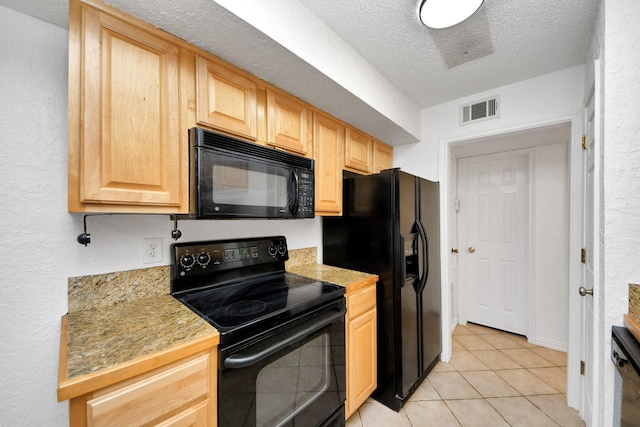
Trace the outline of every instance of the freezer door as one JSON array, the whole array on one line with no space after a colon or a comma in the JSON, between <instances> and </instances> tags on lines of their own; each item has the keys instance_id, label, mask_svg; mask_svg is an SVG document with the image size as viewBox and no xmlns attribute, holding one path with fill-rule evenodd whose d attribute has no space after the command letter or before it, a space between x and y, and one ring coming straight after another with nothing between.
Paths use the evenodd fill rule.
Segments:
<instances>
[{"instance_id":1,"label":"freezer door","mask_svg":"<svg viewBox=\"0 0 640 427\"><path fill-rule=\"evenodd\" d=\"M420 210L419 214L421 223L424 226L428 248L427 254L428 268L427 280L421 293L422 323L421 333L422 339L421 371L429 370L441 353L441 285L440 262L440 234L439 211L439 184L419 178L419 186L420 198L419 202Z\"/></svg>"},{"instance_id":2,"label":"freezer door","mask_svg":"<svg viewBox=\"0 0 640 427\"><path fill-rule=\"evenodd\" d=\"M402 249L403 269L401 277L395 285L399 287L400 299L400 343L397 343L401 362L401 380L396 386L398 395L404 398L408 395L420 377L420 356L421 348L419 336L419 325L417 284L419 280L419 274L417 270L412 271L419 263L419 243L418 230L416 225L418 208L417 199L416 177L397 170L398 213L400 237L404 247Z\"/></svg>"}]
</instances>

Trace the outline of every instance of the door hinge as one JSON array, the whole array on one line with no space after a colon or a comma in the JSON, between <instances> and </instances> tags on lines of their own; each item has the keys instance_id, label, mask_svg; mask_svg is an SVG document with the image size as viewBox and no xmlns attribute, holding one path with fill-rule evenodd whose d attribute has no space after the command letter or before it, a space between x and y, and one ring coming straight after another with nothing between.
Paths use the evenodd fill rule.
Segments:
<instances>
[{"instance_id":1,"label":"door hinge","mask_svg":"<svg viewBox=\"0 0 640 427\"><path fill-rule=\"evenodd\" d=\"M588 146L587 141L587 137L588 136L584 135L582 137L582 148L583 150L587 150Z\"/></svg>"},{"instance_id":2,"label":"door hinge","mask_svg":"<svg viewBox=\"0 0 640 427\"><path fill-rule=\"evenodd\" d=\"M580 363L580 375L584 375L585 373L585 362L581 360Z\"/></svg>"},{"instance_id":3,"label":"door hinge","mask_svg":"<svg viewBox=\"0 0 640 427\"><path fill-rule=\"evenodd\" d=\"M454 201L454 210L457 212L459 212L461 208L461 202L459 198L456 198Z\"/></svg>"},{"instance_id":4,"label":"door hinge","mask_svg":"<svg viewBox=\"0 0 640 427\"><path fill-rule=\"evenodd\" d=\"M581 263L586 263L586 250L585 248L581 248Z\"/></svg>"}]
</instances>

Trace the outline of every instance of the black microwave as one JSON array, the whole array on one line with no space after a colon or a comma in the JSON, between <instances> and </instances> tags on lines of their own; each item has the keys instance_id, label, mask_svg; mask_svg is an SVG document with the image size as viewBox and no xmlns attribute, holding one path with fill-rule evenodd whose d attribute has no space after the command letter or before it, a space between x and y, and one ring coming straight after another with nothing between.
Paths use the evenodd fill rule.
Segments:
<instances>
[{"instance_id":1,"label":"black microwave","mask_svg":"<svg viewBox=\"0 0 640 427\"><path fill-rule=\"evenodd\" d=\"M314 160L252 143L200 128L190 128L191 156L190 160L191 174L191 214L198 219L221 218L287 218L294 219L314 217Z\"/></svg>"}]
</instances>

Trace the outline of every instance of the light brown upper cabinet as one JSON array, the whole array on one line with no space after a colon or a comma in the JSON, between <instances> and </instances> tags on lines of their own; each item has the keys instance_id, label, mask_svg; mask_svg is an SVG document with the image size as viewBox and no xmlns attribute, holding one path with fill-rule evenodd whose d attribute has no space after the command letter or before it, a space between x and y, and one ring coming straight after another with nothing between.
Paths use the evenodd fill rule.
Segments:
<instances>
[{"instance_id":1,"label":"light brown upper cabinet","mask_svg":"<svg viewBox=\"0 0 640 427\"><path fill-rule=\"evenodd\" d=\"M254 81L217 63L208 60L200 56L197 56L196 72L197 124L224 131L247 139L256 140L258 123L257 110L257 87Z\"/></svg>"},{"instance_id":2,"label":"light brown upper cabinet","mask_svg":"<svg viewBox=\"0 0 640 427\"><path fill-rule=\"evenodd\" d=\"M310 121L310 111L304 103L297 101L294 97L269 89L267 92L267 132L268 144L291 152L295 154L311 157L312 153L309 141L310 136L308 132Z\"/></svg>"},{"instance_id":3,"label":"light brown upper cabinet","mask_svg":"<svg viewBox=\"0 0 640 427\"><path fill-rule=\"evenodd\" d=\"M347 127L346 131L345 146L345 168L355 172L367 174L372 173L373 169L373 140L368 136L351 128Z\"/></svg>"},{"instance_id":4,"label":"light brown upper cabinet","mask_svg":"<svg viewBox=\"0 0 640 427\"><path fill-rule=\"evenodd\" d=\"M180 127L180 48L169 35L99 2L71 0L69 31L69 212L146 212L167 213L186 212L188 208L188 147L187 134Z\"/></svg>"},{"instance_id":5,"label":"light brown upper cabinet","mask_svg":"<svg viewBox=\"0 0 640 427\"><path fill-rule=\"evenodd\" d=\"M316 215L324 216L341 215L342 211L342 175L344 152L344 139L345 129L342 124L320 113L313 113L313 134L315 158L315 207Z\"/></svg>"},{"instance_id":6,"label":"light brown upper cabinet","mask_svg":"<svg viewBox=\"0 0 640 427\"><path fill-rule=\"evenodd\" d=\"M365 174L391 167L391 148L291 95L228 63L140 20L97 0L70 0L69 45L69 91L68 208L70 212L189 213L189 151L188 128L201 126L314 159L316 163L316 214L321 215L340 215L342 211L342 169Z\"/></svg>"},{"instance_id":7,"label":"light brown upper cabinet","mask_svg":"<svg viewBox=\"0 0 640 427\"><path fill-rule=\"evenodd\" d=\"M374 140L373 163L373 172L377 173L384 169L392 168L393 147L379 141Z\"/></svg>"}]
</instances>

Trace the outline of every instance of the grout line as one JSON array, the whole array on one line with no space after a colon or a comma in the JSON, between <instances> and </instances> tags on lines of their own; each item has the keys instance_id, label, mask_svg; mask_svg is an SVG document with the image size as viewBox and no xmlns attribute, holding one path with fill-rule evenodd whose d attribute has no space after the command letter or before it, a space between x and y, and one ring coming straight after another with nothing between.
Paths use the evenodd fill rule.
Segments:
<instances>
[{"instance_id":1,"label":"grout line","mask_svg":"<svg viewBox=\"0 0 640 427\"><path fill-rule=\"evenodd\" d=\"M556 365L554 362L531 350L533 348L545 348L540 346L530 346L526 347L515 340L511 340L519 347L513 349L523 350L524 348L552 365L550 366L528 368L521 366L520 362L506 354L501 350L512 350L511 348L507 349L502 349L498 348L483 338L484 335L499 335L509 339L513 334L504 331L500 331L496 333L479 333L475 332L470 329L464 328L464 333L452 334L452 338L462 349L455 352L466 351L473 355L472 351L494 350L498 351L505 356L522 367L518 368L461 371L454 366L450 365L454 370L449 370L435 371L439 373L456 372L480 397L476 398L444 399L440 393L436 388L429 380L428 376L424 379L429 382L439 399L419 400L413 402L432 401L442 401L445 405L455 420L462 426L462 423L452 410L446 401L467 400L477 400L482 399L504 420L507 425L511 425L501 413L490 403L488 399L493 398L497 399L504 398L522 397L543 413L553 424L559 425L550 415L532 401L530 397L562 395L566 397L566 392L564 393L531 371L531 369L557 368L562 370L565 365ZM463 374L467 372L492 372L513 389L518 394L515 396L508 396L486 397L472 384L471 384ZM553 389L557 393L546 393L533 395L527 395L522 393L497 374L498 371L507 371L510 370L525 370ZM456 339L456 337L474 336L479 338L493 348L490 349L470 350ZM356 412L361 426L366 427L359 408ZM414 427L409 416L403 407L401 410L408 422L410 426ZM566 382L566 371L564 373Z\"/></svg>"}]
</instances>

